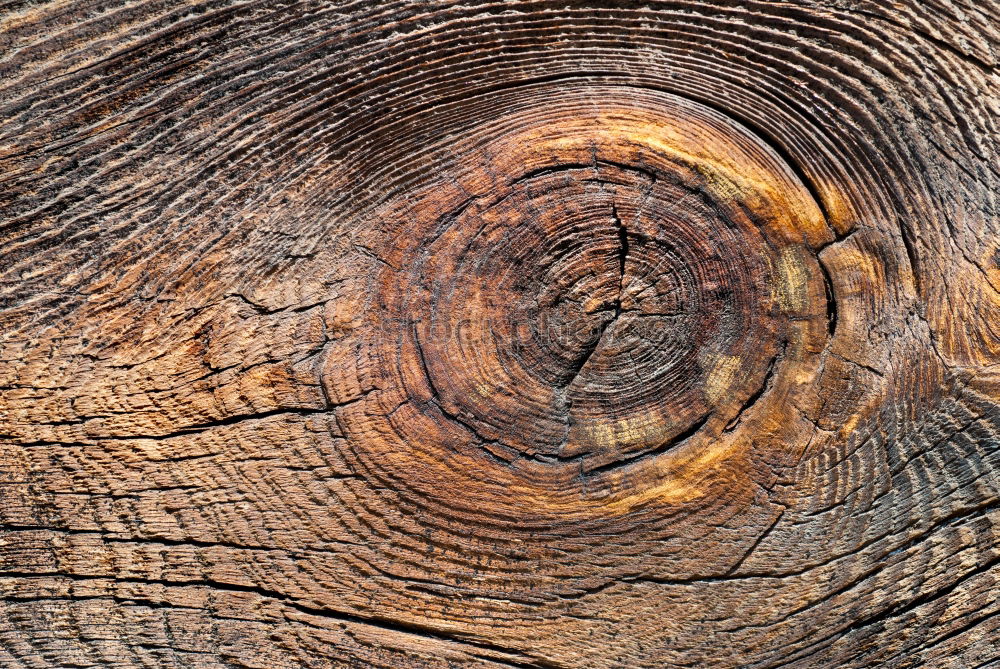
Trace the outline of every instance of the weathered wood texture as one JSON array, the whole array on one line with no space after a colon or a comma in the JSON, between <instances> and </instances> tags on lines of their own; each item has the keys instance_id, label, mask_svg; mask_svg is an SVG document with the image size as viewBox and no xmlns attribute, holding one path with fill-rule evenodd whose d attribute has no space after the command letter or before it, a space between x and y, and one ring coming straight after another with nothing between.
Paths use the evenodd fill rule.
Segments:
<instances>
[{"instance_id":1,"label":"weathered wood texture","mask_svg":"<svg viewBox=\"0 0 1000 669\"><path fill-rule=\"evenodd\" d=\"M0 27L0 667L1000 667L1000 245L998 155L1000 8L994 0L677 1L339 2L256 0L31 0L4 3Z\"/></svg>"}]
</instances>

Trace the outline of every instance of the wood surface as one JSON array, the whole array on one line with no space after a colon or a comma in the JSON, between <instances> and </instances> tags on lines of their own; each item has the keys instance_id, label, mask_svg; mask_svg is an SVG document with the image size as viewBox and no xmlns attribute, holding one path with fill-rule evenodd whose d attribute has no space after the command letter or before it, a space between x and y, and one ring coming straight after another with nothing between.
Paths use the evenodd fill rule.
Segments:
<instances>
[{"instance_id":1,"label":"wood surface","mask_svg":"<svg viewBox=\"0 0 1000 669\"><path fill-rule=\"evenodd\" d=\"M610 1L12 0L0 14L0 667L475 667L555 669L577 667L1000 667L1000 7L995 0Z\"/></svg>"}]
</instances>

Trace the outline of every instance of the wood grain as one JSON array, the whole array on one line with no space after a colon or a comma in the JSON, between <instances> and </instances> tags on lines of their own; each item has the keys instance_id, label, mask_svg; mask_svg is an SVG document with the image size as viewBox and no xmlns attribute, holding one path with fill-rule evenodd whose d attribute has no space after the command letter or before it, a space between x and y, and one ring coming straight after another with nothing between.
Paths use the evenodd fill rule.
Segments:
<instances>
[{"instance_id":1,"label":"wood grain","mask_svg":"<svg viewBox=\"0 0 1000 669\"><path fill-rule=\"evenodd\" d=\"M610 1L14 0L0 11L0 667L956 667L1000 667L1000 132L1000 6L994 0Z\"/></svg>"}]
</instances>

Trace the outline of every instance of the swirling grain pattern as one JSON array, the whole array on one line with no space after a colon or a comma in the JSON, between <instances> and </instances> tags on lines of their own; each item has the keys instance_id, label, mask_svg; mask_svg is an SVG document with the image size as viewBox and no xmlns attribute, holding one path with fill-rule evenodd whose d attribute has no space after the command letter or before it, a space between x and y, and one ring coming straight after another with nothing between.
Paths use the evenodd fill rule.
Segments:
<instances>
[{"instance_id":1,"label":"swirling grain pattern","mask_svg":"<svg viewBox=\"0 0 1000 669\"><path fill-rule=\"evenodd\" d=\"M353 2L325 0L14 0L0 12L0 667L82 667L1000 667L1000 4L959 0L558 0Z\"/></svg>"}]
</instances>

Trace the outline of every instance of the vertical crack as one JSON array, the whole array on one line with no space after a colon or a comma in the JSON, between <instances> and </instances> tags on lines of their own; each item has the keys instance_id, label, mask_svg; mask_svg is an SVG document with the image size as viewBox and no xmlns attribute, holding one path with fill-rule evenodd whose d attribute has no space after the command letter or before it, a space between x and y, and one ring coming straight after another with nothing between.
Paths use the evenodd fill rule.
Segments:
<instances>
[{"instance_id":1,"label":"vertical crack","mask_svg":"<svg viewBox=\"0 0 1000 669\"><path fill-rule=\"evenodd\" d=\"M829 270L822 258L817 255L817 259L824 281L824 289L826 298L827 324L828 336L831 341L834 336L836 329L838 314L838 308L832 278Z\"/></svg>"},{"instance_id":2,"label":"vertical crack","mask_svg":"<svg viewBox=\"0 0 1000 669\"><path fill-rule=\"evenodd\" d=\"M568 441L570 429L572 425L572 400L568 395L568 388L576 381L582 370L600 347L602 340L609 327L618 319L622 312L622 297L624 292L626 260L630 249L627 227L619 215L613 198L611 204L611 217L617 231L618 249L617 253L619 274L618 285L618 292L612 305L613 315L602 323L593 344L573 367L568 381L560 388L565 414L565 432L560 449L565 448Z\"/></svg>"},{"instance_id":3,"label":"vertical crack","mask_svg":"<svg viewBox=\"0 0 1000 669\"><path fill-rule=\"evenodd\" d=\"M619 288L617 298L615 304L615 319L621 314L622 306L622 296L624 291L625 271L626 260L629 250L628 232L626 226L619 216L613 199L611 205L611 215L617 229L619 244Z\"/></svg>"},{"instance_id":4,"label":"vertical crack","mask_svg":"<svg viewBox=\"0 0 1000 669\"><path fill-rule=\"evenodd\" d=\"M611 206L611 216L616 228L619 245L617 256L619 267L618 292L611 306L614 315L603 322L592 346L572 368L572 375L563 387L568 387L574 382L600 345L606 331L618 318L622 312L622 296L624 292L625 272L626 259L630 249L628 238L628 231L626 226L619 216L613 200ZM605 308L598 311L609 310Z\"/></svg>"}]
</instances>

